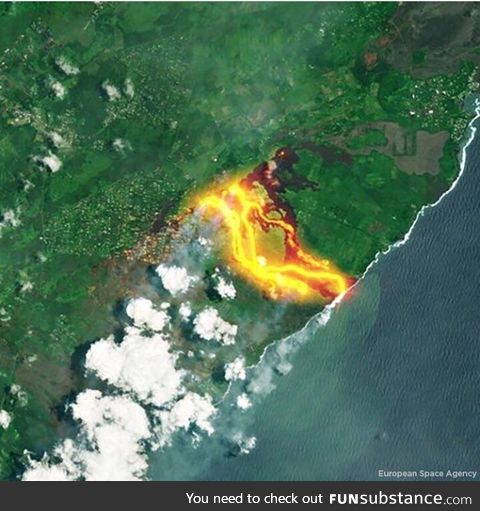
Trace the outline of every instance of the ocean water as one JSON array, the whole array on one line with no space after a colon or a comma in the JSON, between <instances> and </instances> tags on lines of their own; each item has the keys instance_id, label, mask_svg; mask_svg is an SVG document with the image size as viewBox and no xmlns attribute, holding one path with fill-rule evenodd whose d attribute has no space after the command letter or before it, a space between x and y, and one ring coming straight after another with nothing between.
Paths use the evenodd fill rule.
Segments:
<instances>
[{"instance_id":1,"label":"ocean water","mask_svg":"<svg viewBox=\"0 0 480 511\"><path fill-rule=\"evenodd\" d=\"M180 442L154 459L150 476L154 479L260 480L378 480L378 470L477 471L480 478L480 136L479 131L467 149L464 173L454 189L433 208L428 208L416 223L408 242L384 255L372 266L349 298L338 306L326 326L316 329L289 360L292 368L288 374L274 379L275 388L243 416L224 414L225 430L237 427L247 436L256 436L256 447L248 455L227 457L225 445L218 434L193 449Z\"/></svg>"}]
</instances>

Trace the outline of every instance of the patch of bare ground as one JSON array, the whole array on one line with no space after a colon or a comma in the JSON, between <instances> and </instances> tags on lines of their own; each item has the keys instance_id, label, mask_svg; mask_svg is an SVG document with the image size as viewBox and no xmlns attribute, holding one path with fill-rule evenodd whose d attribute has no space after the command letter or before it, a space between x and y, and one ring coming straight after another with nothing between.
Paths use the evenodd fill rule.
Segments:
<instances>
[{"instance_id":1,"label":"patch of bare ground","mask_svg":"<svg viewBox=\"0 0 480 511\"><path fill-rule=\"evenodd\" d=\"M349 149L350 153L354 155L361 154L368 155L374 150L393 158L398 168L406 173L419 175L428 173L434 175L440 172L439 161L443 153L444 146L449 137L448 131L443 131L432 134L422 130L418 131L414 134L406 132L399 124L393 122L381 121L367 124L357 127L349 133L348 139L359 136L370 130L378 130L383 132L387 141L386 145L378 146L368 146L358 149ZM336 137L330 141L343 148L346 148L347 137Z\"/></svg>"}]
</instances>

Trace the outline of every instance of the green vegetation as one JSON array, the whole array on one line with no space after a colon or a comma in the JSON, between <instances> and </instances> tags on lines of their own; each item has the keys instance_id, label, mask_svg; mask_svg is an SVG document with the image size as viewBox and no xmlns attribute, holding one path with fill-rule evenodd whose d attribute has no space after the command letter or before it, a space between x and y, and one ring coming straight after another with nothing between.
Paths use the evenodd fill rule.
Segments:
<instances>
[{"instance_id":1,"label":"green vegetation","mask_svg":"<svg viewBox=\"0 0 480 511\"><path fill-rule=\"evenodd\" d=\"M13 423L0 433L0 478L12 475L23 448L39 450L53 440L58 424L53 411L78 384L71 357L79 346L111 331L116 324L111 312L116 302L129 292L129 282L122 278L130 267L122 255L148 235L160 214L166 220L180 209L183 196L205 186L221 172L253 167L283 145L290 145L301 156L295 172L319 185L311 188L291 183L284 194L297 213L301 235L311 249L334 260L345 272L359 276L377 252L402 236L423 204L436 200L458 174L456 157L469 116L463 109L464 96L476 89L475 68L467 59L453 75L441 70L431 79L417 80L393 67L390 51L395 32L390 19L398 7L393 3L235 3L231 4L185 3L75 3L1 4L0 15L0 125L0 216L0 360L1 406L13 415ZM379 152L386 144L385 134L367 125L379 121L395 123L412 136L420 129L433 133L447 131L450 137L440 152L440 174L407 174L399 170L393 152ZM255 360L265 343L297 328L314 310L293 305L277 329L249 349L249 361ZM271 315L273 304L259 305L249 290L245 298L222 308L234 318L250 315L254 324L259 312ZM18 384L28 397L21 405L12 393L12 384ZM409 59L418 68L426 59L417 50ZM79 72L62 70L62 59Z\"/></svg>"},{"instance_id":2,"label":"green vegetation","mask_svg":"<svg viewBox=\"0 0 480 511\"><path fill-rule=\"evenodd\" d=\"M464 125L467 119L467 115L461 113L457 99L469 89L469 84L473 83L474 67L472 63L464 63L457 74L450 76L446 75L434 77L427 80L413 80L407 75L392 71L384 76L380 83L378 94L378 100L383 109L396 119L400 124L417 129L425 129L432 132L447 129L457 141L461 137ZM459 125L459 118L464 118L464 123Z\"/></svg>"},{"instance_id":3,"label":"green vegetation","mask_svg":"<svg viewBox=\"0 0 480 511\"><path fill-rule=\"evenodd\" d=\"M348 171L351 177L347 180L341 178L348 169L340 163L327 165L310 153L302 151L298 171L307 176L311 181L321 183L321 188L313 190L288 191L284 194L297 213L302 238L312 247L322 247L322 254L335 261L342 268L354 275L361 274L380 247L385 248L394 240L398 239L399 227L403 233L407 231L416 213L425 202L433 200L434 196L429 190L429 184L433 181L432 176L411 176L398 170L391 158L376 152L356 157ZM338 196L349 197L349 200L338 201ZM335 230L335 238L330 239L329 232ZM398 194L398 189L402 189L402 193Z\"/></svg>"},{"instance_id":4,"label":"green vegetation","mask_svg":"<svg viewBox=\"0 0 480 511\"><path fill-rule=\"evenodd\" d=\"M48 252L85 256L105 258L132 247L149 229L155 214L160 210L159 206L167 203L176 204L180 203L180 194L175 188L173 179L166 182L163 177L159 179L160 171L156 171L125 178L107 186L102 187L76 203L74 207L62 209L59 213L46 227L44 231Z\"/></svg>"},{"instance_id":5,"label":"green vegetation","mask_svg":"<svg viewBox=\"0 0 480 511\"><path fill-rule=\"evenodd\" d=\"M416 51L412 53L412 61L413 65L417 66L421 66L425 61L426 55L425 51L419 50Z\"/></svg>"}]
</instances>

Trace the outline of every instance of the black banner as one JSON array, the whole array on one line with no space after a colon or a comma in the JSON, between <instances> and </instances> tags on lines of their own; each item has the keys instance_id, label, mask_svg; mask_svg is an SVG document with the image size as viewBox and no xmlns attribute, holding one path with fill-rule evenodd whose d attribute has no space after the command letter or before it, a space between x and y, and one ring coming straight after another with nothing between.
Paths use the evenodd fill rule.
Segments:
<instances>
[{"instance_id":1,"label":"black banner","mask_svg":"<svg viewBox=\"0 0 480 511\"><path fill-rule=\"evenodd\" d=\"M192 509L268 509L289 508L341 510L358 509L434 509L444 505L444 509L477 511L480 507L480 482L162 482L68 483L42 483L2 482L0 486L1 497L4 508L8 506L18 508L24 505L63 509L78 506L106 506L110 509L135 509L151 507L161 510Z\"/></svg>"}]
</instances>

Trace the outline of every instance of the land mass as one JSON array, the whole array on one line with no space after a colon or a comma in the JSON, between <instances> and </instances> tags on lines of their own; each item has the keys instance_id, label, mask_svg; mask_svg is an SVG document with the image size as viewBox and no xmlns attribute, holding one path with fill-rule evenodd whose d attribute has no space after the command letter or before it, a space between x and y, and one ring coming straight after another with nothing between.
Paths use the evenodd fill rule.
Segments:
<instances>
[{"instance_id":1,"label":"land mass","mask_svg":"<svg viewBox=\"0 0 480 511\"><path fill-rule=\"evenodd\" d=\"M84 384L82 358L89 343L119 327L115 312L118 302L132 295L146 278L146 259L159 263L168 257L176 230L171 223L194 195L215 180L256 166L287 146L299 156L293 173L286 168L279 196L294 210L299 236L311 251L334 262L345 274L359 277L376 254L405 235L422 206L434 201L449 188L459 172L458 155L471 113L464 110L464 98L477 91L480 33L476 4L407 4L382 3L300 4L277 3L199 4L42 4L3 4L0 8L0 87L1 121L0 156L3 166L0 177L0 406L13 420L0 431L0 478L16 477L24 449L40 453L70 426L63 415L64 402ZM248 335L243 347L250 362L254 362L267 344L297 329L320 308L313 304L285 303L280 314L277 305L241 279L235 279L239 298L232 302L215 300L219 313L231 322L242 323ZM262 317L279 317L274 327L262 328ZM203 293L197 307L213 301L211 294ZM207 362L205 372L216 372L215 362ZM210 276L218 260L204 270ZM438 30L438 24L449 28L448 33Z\"/></svg>"}]
</instances>

